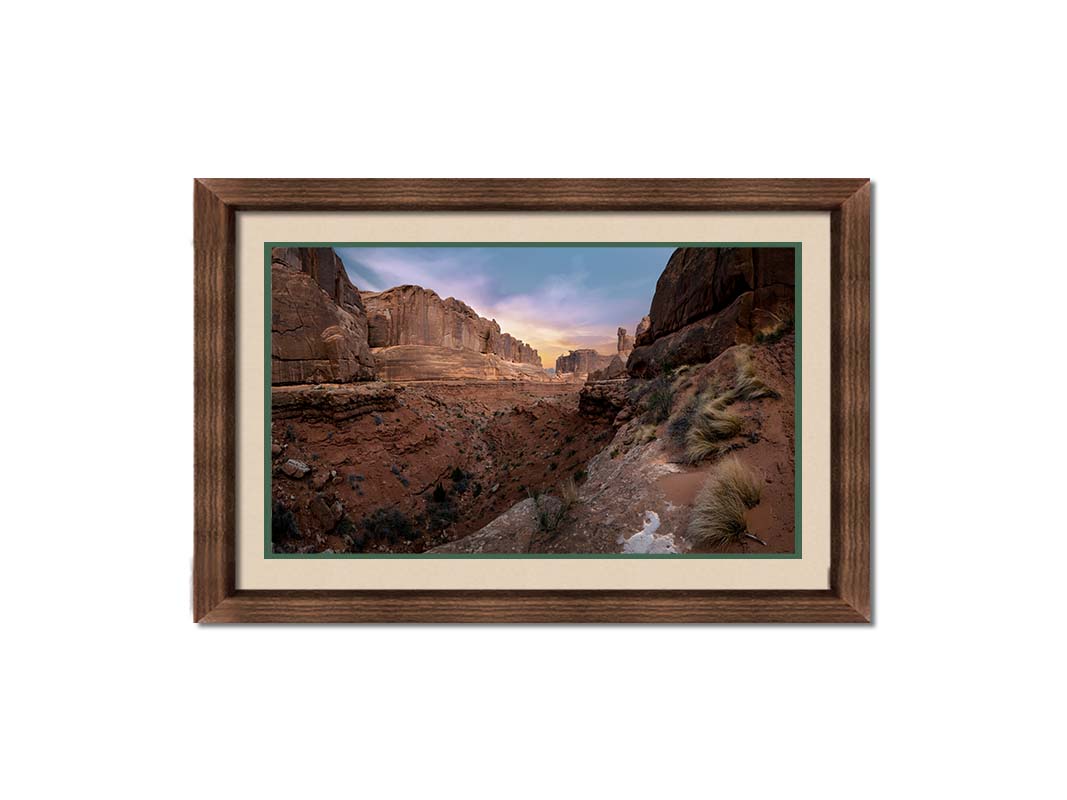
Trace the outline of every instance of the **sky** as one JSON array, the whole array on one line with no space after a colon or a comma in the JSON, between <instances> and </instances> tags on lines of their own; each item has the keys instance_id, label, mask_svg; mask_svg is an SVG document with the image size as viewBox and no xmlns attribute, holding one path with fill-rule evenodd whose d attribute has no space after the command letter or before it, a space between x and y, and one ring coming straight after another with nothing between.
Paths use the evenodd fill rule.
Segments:
<instances>
[{"instance_id":1,"label":"sky","mask_svg":"<svg viewBox=\"0 0 1067 800\"><path fill-rule=\"evenodd\" d=\"M352 281L361 291L378 291L410 283L465 302L484 318L496 319L502 330L538 349L544 367L554 367L557 356L578 348L592 348L606 354L616 353L617 329L623 326L632 336L637 323L648 312L657 281L674 248L666 247L449 247L431 246L423 247L335 247Z\"/></svg>"}]
</instances>

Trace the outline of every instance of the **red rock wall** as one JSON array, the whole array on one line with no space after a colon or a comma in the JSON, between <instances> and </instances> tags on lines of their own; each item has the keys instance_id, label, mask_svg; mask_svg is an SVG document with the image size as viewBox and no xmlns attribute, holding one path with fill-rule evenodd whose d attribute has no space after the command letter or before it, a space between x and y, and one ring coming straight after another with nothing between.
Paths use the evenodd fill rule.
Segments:
<instances>
[{"instance_id":1,"label":"red rock wall","mask_svg":"<svg viewBox=\"0 0 1067 800\"><path fill-rule=\"evenodd\" d=\"M464 303L453 298L441 299L435 292L416 286L404 285L381 292L363 292L362 298L368 314L370 346L376 348L416 345L450 348L497 356L506 361L540 367L542 362L536 350L501 330L495 321L482 318Z\"/></svg>"},{"instance_id":2,"label":"red rock wall","mask_svg":"<svg viewBox=\"0 0 1067 800\"><path fill-rule=\"evenodd\" d=\"M794 305L795 279L794 250L790 248L679 248L672 255L659 279L648 317L638 326L634 350L627 361L627 372L638 377L647 377L663 368L710 361L732 345L752 341L754 330L769 319L758 312Z\"/></svg>"},{"instance_id":3,"label":"red rock wall","mask_svg":"<svg viewBox=\"0 0 1067 800\"><path fill-rule=\"evenodd\" d=\"M369 348L366 314L358 291L348 279L342 264L331 248L276 248L272 254L271 316L272 384L339 383L372 379L374 375L374 360Z\"/></svg>"}]
</instances>

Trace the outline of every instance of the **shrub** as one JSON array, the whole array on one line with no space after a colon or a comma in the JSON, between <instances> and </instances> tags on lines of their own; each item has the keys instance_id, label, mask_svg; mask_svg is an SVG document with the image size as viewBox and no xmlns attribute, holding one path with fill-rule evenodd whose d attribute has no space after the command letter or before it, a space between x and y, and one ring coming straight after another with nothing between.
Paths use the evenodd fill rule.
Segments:
<instances>
[{"instance_id":1,"label":"shrub","mask_svg":"<svg viewBox=\"0 0 1067 800\"><path fill-rule=\"evenodd\" d=\"M731 448L724 442L740 433L742 426L742 418L727 411L720 403L721 398L705 403L694 417L685 436L686 455L690 461L695 462L727 452Z\"/></svg>"},{"instance_id":2,"label":"shrub","mask_svg":"<svg viewBox=\"0 0 1067 800\"><path fill-rule=\"evenodd\" d=\"M775 398L779 396L777 392L771 388L756 376L755 368L747 351L740 350L735 353L736 374L735 385L731 393L733 399L746 400L753 400L763 398Z\"/></svg>"},{"instance_id":3,"label":"shrub","mask_svg":"<svg viewBox=\"0 0 1067 800\"><path fill-rule=\"evenodd\" d=\"M276 501L272 508L272 540L300 538L301 534L293 512L282 501Z\"/></svg>"},{"instance_id":4,"label":"shrub","mask_svg":"<svg viewBox=\"0 0 1067 800\"><path fill-rule=\"evenodd\" d=\"M578 500L578 490L573 479L569 478L558 486L558 497L536 491L529 493L534 503L538 529L542 533L554 533Z\"/></svg>"},{"instance_id":5,"label":"shrub","mask_svg":"<svg viewBox=\"0 0 1067 800\"><path fill-rule=\"evenodd\" d=\"M688 537L696 544L709 547L720 547L747 539L755 540L766 546L765 541L748 531L744 513L758 504L761 497L761 484L757 475L733 456L720 463L711 474L696 498L688 527Z\"/></svg>"},{"instance_id":6,"label":"shrub","mask_svg":"<svg viewBox=\"0 0 1067 800\"><path fill-rule=\"evenodd\" d=\"M364 538L357 543L359 547L380 543L393 544L402 540L410 541L415 536L413 527L407 517L397 509L391 508L379 508L363 519Z\"/></svg>"},{"instance_id":7,"label":"shrub","mask_svg":"<svg viewBox=\"0 0 1067 800\"><path fill-rule=\"evenodd\" d=\"M432 493L432 501L436 503L444 503L447 499L447 492L439 482Z\"/></svg>"},{"instance_id":8,"label":"shrub","mask_svg":"<svg viewBox=\"0 0 1067 800\"><path fill-rule=\"evenodd\" d=\"M679 411L672 415L668 422L667 431L669 437L676 446L684 446L685 438L701 405L701 400L700 396L694 396Z\"/></svg>"},{"instance_id":9,"label":"shrub","mask_svg":"<svg viewBox=\"0 0 1067 800\"><path fill-rule=\"evenodd\" d=\"M761 313L771 319L771 323L756 330L755 342L766 344L777 342L787 334L794 330L794 311L792 307L786 306L778 306L776 313L763 309L758 309L756 313Z\"/></svg>"},{"instance_id":10,"label":"shrub","mask_svg":"<svg viewBox=\"0 0 1067 800\"><path fill-rule=\"evenodd\" d=\"M652 380L653 387L645 397L645 405L647 417L650 421L657 424L665 420L670 416L674 393L670 379L666 376Z\"/></svg>"},{"instance_id":11,"label":"shrub","mask_svg":"<svg viewBox=\"0 0 1067 800\"><path fill-rule=\"evenodd\" d=\"M450 478L453 482L458 482L463 480L467 477L465 473L462 469L458 467L454 467L451 473Z\"/></svg>"}]
</instances>

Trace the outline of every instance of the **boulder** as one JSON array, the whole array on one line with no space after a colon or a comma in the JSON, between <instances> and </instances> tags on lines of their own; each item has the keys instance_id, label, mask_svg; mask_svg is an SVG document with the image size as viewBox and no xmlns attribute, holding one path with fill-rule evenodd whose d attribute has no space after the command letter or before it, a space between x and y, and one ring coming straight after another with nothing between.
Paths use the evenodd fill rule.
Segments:
<instances>
[{"instance_id":1,"label":"boulder","mask_svg":"<svg viewBox=\"0 0 1067 800\"><path fill-rule=\"evenodd\" d=\"M310 472L311 468L305 463L296 459L289 459L281 465L281 469L283 473L292 478L298 479L302 478Z\"/></svg>"}]
</instances>

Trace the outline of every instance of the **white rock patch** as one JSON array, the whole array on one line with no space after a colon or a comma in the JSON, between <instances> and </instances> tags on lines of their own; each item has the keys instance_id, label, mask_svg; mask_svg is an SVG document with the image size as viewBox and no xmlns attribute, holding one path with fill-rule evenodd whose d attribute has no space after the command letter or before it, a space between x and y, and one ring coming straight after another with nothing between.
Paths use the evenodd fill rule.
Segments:
<instances>
[{"instance_id":1,"label":"white rock patch","mask_svg":"<svg viewBox=\"0 0 1067 800\"><path fill-rule=\"evenodd\" d=\"M618 543L623 544L623 553L653 554L661 554L680 553L675 545L673 535L656 536L655 533L661 525L658 513L646 510L643 529L627 538L623 536L619 536Z\"/></svg>"}]
</instances>

